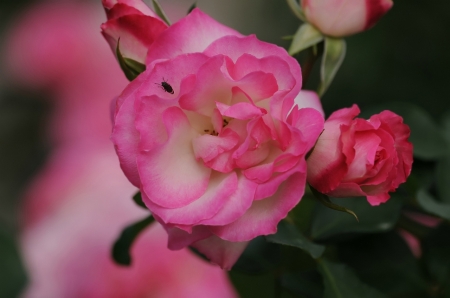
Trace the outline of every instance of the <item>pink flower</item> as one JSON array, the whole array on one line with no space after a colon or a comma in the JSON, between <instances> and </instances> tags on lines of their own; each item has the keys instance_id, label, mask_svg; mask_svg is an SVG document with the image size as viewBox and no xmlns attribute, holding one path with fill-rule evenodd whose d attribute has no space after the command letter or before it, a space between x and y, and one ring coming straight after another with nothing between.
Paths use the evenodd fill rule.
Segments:
<instances>
[{"instance_id":1,"label":"pink flower","mask_svg":"<svg viewBox=\"0 0 450 298\"><path fill-rule=\"evenodd\" d=\"M301 5L308 21L322 32L323 34L335 37L341 37L354 34L366 30L370 28L391 8L393 4L392 0L301 0Z\"/></svg>"},{"instance_id":2,"label":"pink flower","mask_svg":"<svg viewBox=\"0 0 450 298\"><path fill-rule=\"evenodd\" d=\"M126 200L137 191L125 178L116 164L117 158L111 148L92 152L85 150L66 152L63 160L53 157L36 179L26 198L26 207L30 204L40 207L38 218L35 210L27 208L26 217L31 216L35 219L24 227L21 236L21 247L25 265L28 271L29 281L22 297L108 298L113 297L164 297L168 298L189 297L213 297L232 298L237 296L224 271L201 260L186 249L174 252L166 248L167 235L162 227L156 224L145 230L134 243L131 249L133 263L129 268L116 265L111 258L111 247L124 227L150 214ZM46 201L40 201L42 195L37 191L42 191L48 196L47 201L59 201L57 205L45 205ZM73 167L71 159L75 159L79 162L76 175L72 175Z\"/></svg>"},{"instance_id":3,"label":"pink flower","mask_svg":"<svg viewBox=\"0 0 450 298\"><path fill-rule=\"evenodd\" d=\"M131 251L133 262L132 267L121 267L114 263L110 257L112 244L125 226L149 215L148 211L143 210L131 203L131 197L136 191L119 169L116 155L108 137L112 126L107 111L111 98L126 86L127 82L106 45L94 30L104 15L99 7L91 3L50 2L33 7L14 25L9 35L6 58L18 84L38 88L46 87L47 95L53 100L46 140L50 140L51 153L44 166L27 189L21 213L23 219L20 236L21 252L28 277L28 284L21 297L109 298L138 297L161 297L165 298L192 297L216 297L231 298L237 296L224 271L199 259L186 249L174 252L166 248L167 236L163 228L156 224L142 233L133 245Z\"/></svg>"},{"instance_id":4,"label":"pink flower","mask_svg":"<svg viewBox=\"0 0 450 298\"><path fill-rule=\"evenodd\" d=\"M140 0L102 0L103 5L107 15L108 21L101 26L103 36L105 37L114 53L115 53L120 38L120 50L123 56L139 62L144 63L148 49L154 41L168 26L149 8Z\"/></svg>"},{"instance_id":5,"label":"pink flower","mask_svg":"<svg viewBox=\"0 0 450 298\"><path fill-rule=\"evenodd\" d=\"M379 114L374 115L368 120L356 118L360 111L356 104L351 107L339 110L333 113L325 123L324 131L319 138L315 147L308 160L308 182L319 191L325 194L336 197L361 196L366 196L368 201L372 205L378 205L387 201L390 197L388 192L393 192L401 183L405 182L411 171L412 159L412 144L407 140L410 134L410 128L404 124L401 117L389 111L384 111Z\"/></svg>"},{"instance_id":6,"label":"pink flower","mask_svg":"<svg viewBox=\"0 0 450 298\"><path fill-rule=\"evenodd\" d=\"M299 95L301 87L301 72L298 63L280 47L260 41L253 36L245 37L233 30L218 23L199 10L195 10L160 34L149 48L146 60L147 69L126 88L117 100L112 138L123 170L130 181L141 190L144 202L169 233L169 249L179 249L191 244L221 267L230 269L249 241L257 236L275 233L277 225L300 200L304 191L306 176L305 154L311 149L323 127L323 116L317 109L303 107L320 106L320 102L313 103Z\"/></svg>"}]
</instances>

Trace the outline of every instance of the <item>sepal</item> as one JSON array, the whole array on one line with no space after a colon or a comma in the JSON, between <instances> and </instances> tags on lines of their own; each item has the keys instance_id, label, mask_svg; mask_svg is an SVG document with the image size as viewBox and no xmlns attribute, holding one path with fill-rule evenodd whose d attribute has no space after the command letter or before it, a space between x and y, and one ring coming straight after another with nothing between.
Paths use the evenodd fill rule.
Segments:
<instances>
[{"instance_id":1,"label":"sepal","mask_svg":"<svg viewBox=\"0 0 450 298\"><path fill-rule=\"evenodd\" d=\"M304 13L303 10L299 4L297 0L287 0L288 5L293 13L298 17L296 18L298 18L303 21L306 21L306 18Z\"/></svg>"},{"instance_id":2,"label":"sepal","mask_svg":"<svg viewBox=\"0 0 450 298\"><path fill-rule=\"evenodd\" d=\"M172 24L165 13L157 0L152 0L152 1L154 8L155 13L168 25L170 26Z\"/></svg>"},{"instance_id":3,"label":"sepal","mask_svg":"<svg viewBox=\"0 0 450 298\"><path fill-rule=\"evenodd\" d=\"M321 193L312 187L310 187L311 190L315 198L326 207L335 210L347 213L355 217L355 218L358 222L359 220L356 214L351 210L333 203L329 198L327 195Z\"/></svg>"},{"instance_id":4,"label":"sepal","mask_svg":"<svg viewBox=\"0 0 450 298\"><path fill-rule=\"evenodd\" d=\"M333 80L343 61L345 57L346 51L346 44L344 39L335 38L329 37L325 37L325 44L324 51L322 59L320 72L321 78L321 82L317 92L321 97L325 93L328 88Z\"/></svg>"},{"instance_id":5,"label":"sepal","mask_svg":"<svg viewBox=\"0 0 450 298\"><path fill-rule=\"evenodd\" d=\"M322 41L324 37L321 32L308 23L304 23L299 27L297 31L293 37L293 40L290 46L288 51L290 55L294 55L312 46L317 44Z\"/></svg>"},{"instance_id":6,"label":"sepal","mask_svg":"<svg viewBox=\"0 0 450 298\"><path fill-rule=\"evenodd\" d=\"M146 70L146 68L145 64L143 64L132 59L127 58L123 57L123 56L120 50L120 38L117 43L116 51L116 55L120 66L125 75L129 81L133 81L138 75Z\"/></svg>"}]
</instances>

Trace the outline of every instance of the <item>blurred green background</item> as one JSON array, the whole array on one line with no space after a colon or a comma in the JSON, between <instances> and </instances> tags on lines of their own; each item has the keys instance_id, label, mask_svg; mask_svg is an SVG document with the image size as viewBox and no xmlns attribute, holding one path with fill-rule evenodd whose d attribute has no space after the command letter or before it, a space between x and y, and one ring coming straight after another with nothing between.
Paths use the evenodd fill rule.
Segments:
<instances>
[{"instance_id":1,"label":"blurred green background","mask_svg":"<svg viewBox=\"0 0 450 298\"><path fill-rule=\"evenodd\" d=\"M327 114L337 109L357 103L363 111L372 105L397 101L404 101L417 104L430 113L437 123L450 107L448 92L450 60L450 2L443 0L428 1L410 0L400 0L395 2L392 10L372 29L364 33L347 38L347 56L333 83L323 98L323 105ZM43 163L51 150L43 134L46 118L52 107L46 100L48 96L45 91L39 92L27 90L10 82L3 61L4 51L3 46L7 36L8 28L13 25L17 16L38 1L16 0L0 2L0 297L15 297L25 283L26 275L21 265L20 254L17 250L17 236L20 225L18 214L20 209L20 198L30 179ZM221 22L245 34L256 34L260 39L287 47L290 43L280 37L294 34L300 23L289 10L284 0L231 0L227 1L211 0L198 0L197 6ZM182 0L159 0L162 6L178 4L186 11L194 1ZM312 79L306 87L314 88L316 81ZM317 64L312 77L318 77ZM91 29L99 32L101 39L100 31L98 27Z\"/></svg>"}]
</instances>

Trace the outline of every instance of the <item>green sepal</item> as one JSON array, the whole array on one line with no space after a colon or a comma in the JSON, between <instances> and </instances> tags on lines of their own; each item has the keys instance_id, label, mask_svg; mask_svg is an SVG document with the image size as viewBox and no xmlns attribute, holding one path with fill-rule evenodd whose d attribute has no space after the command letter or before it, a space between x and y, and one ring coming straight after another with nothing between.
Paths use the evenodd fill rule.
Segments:
<instances>
[{"instance_id":1,"label":"green sepal","mask_svg":"<svg viewBox=\"0 0 450 298\"><path fill-rule=\"evenodd\" d=\"M152 0L152 1L154 8L155 13L168 25L169 25L170 27L171 23L167 16L164 12L162 8L157 0Z\"/></svg>"},{"instance_id":2,"label":"green sepal","mask_svg":"<svg viewBox=\"0 0 450 298\"><path fill-rule=\"evenodd\" d=\"M306 20L306 18L304 14L303 10L297 1L298 0L287 0L288 5L293 13L301 20L304 21Z\"/></svg>"},{"instance_id":3,"label":"green sepal","mask_svg":"<svg viewBox=\"0 0 450 298\"><path fill-rule=\"evenodd\" d=\"M142 200L141 192L139 191L132 197L134 198L132 198L136 205L137 205L142 208L146 210L148 210L148 209Z\"/></svg>"},{"instance_id":4,"label":"green sepal","mask_svg":"<svg viewBox=\"0 0 450 298\"><path fill-rule=\"evenodd\" d=\"M386 296L377 290L362 282L359 279L350 268L343 264L334 263L323 259L319 261L319 272L322 274L325 288L324 293L324 298L345 298L349 297L380 298L385 298Z\"/></svg>"},{"instance_id":5,"label":"green sepal","mask_svg":"<svg viewBox=\"0 0 450 298\"><path fill-rule=\"evenodd\" d=\"M297 31L293 37L293 40L289 48L288 53L292 56L322 41L324 37L321 32L308 23L304 23L299 27Z\"/></svg>"},{"instance_id":6,"label":"green sepal","mask_svg":"<svg viewBox=\"0 0 450 298\"><path fill-rule=\"evenodd\" d=\"M325 41L324 52L323 54L320 72L321 80L319 88L317 93L321 96L325 93L328 88L333 80L343 61L345 57L346 51L346 44L344 39L333 38L329 37L324 37Z\"/></svg>"},{"instance_id":7,"label":"green sepal","mask_svg":"<svg viewBox=\"0 0 450 298\"><path fill-rule=\"evenodd\" d=\"M316 199L326 207L335 210L347 213L355 217L355 218L359 223L359 220L356 214L351 210L333 203L329 198L327 195L321 193L312 187L310 187L311 190Z\"/></svg>"},{"instance_id":8,"label":"green sepal","mask_svg":"<svg viewBox=\"0 0 450 298\"><path fill-rule=\"evenodd\" d=\"M420 189L417 194L417 201L422 208L426 211L436 215L447 220L450 220L450 204L447 204L436 201L428 192L423 189Z\"/></svg>"},{"instance_id":9,"label":"green sepal","mask_svg":"<svg viewBox=\"0 0 450 298\"><path fill-rule=\"evenodd\" d=\"M339 201L341 205L355 212L360 218L359 222L355 221L353 217L348 216L347 214L330 209L321 204L316 204L310 224L310 237L316 241L322 241L332 239L337 239L343 235L356 234L363 234L384 233L393 229L399 220L402 204L402 200L394 193L391 199L384 203L377 206L371 206L367 201L365 197L352 197L337 199L330 199L334 202Z\"/></svg>"},{"instance_id":10,"label":"green sepal","mask_svg":"<svg viewBox=\"0 0 450 298\"><path fill-rule=\"evenodd\" d=\"M155 221L152 215L150 215L142 220L134 223L124 229L117 240L115 242L112 248L112 257L115 262L120 265L126 266L130 266L132 261L130 253L130 249L133 243L139 234L152 223Z\"/></svg>"},{"instance_id":11,"label":"green sepal","mask_svg":"<svg viewBox=\"0 0 450 298\"><path fill-rule=\"evenodd\" d=\"M188 10L188 13L186 14L190 14L197 6L197 2L194 2L190 7Z\"/></svg>"},{"instance_id":12,"label":"green sepal","mask_svg":"<svg viewBox=\"0 0 450 298\"><path fill-rule=\"evenodd\" d=\"M119 37L117 44L116 51L116 55L120 66L125 75L129 81L133 81L138 75L146 70L146 68L145 64L143 64L134 60L127 58L123 57L123 56L120 50L120 39Z\"/></svg>"},{"instance_id":13,"label":"green sepal","mask_svg":"<svg viewBox=\"0 0 450 298\"><path fill-rule=\"evenodd\" d=\"M305 251L311 255L315 259L321 256L325 250L325 246L314 243L307 238L297 229L295 225L291 224L284 220L282 220L278 225L276 234L266 236L266 240L274 243L296 247L301 249Z\"/></svg>"}]
</instances>

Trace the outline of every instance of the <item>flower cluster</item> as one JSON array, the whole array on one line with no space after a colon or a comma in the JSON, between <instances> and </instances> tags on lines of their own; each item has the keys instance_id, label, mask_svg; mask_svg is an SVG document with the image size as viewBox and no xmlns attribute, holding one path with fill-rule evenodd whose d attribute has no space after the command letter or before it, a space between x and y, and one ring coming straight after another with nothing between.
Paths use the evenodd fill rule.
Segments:
<instances>
[{"instance_id":1,"label":"flower cluster","mask_svg":"<svg viewBox=\"0 0 450 298\"><path fill-rule=\"evenodd\" d=\"M389 199L388 193L405 181L411 169L412 147L408 140L409 130L400 117L390 112L382 112L369 120L353 119L358 113L357 106L335 112L326 122L319 98L314 92L302 91L302 75L299 63L282 48L259 40L254 36L245 36L215 21L196 8L184 18L170 26L138 0L103 0L109 21L102 25L102 31L114 52L134 63L144 63L146 70L134 79L116 100L112 138L123 170L130 182L140 189L144 203L169 234L169 249L179 249L191 245L224 268L231 268L250 240L258 236L276 233L278 223L301 201L307 181L320 192L336 196L365 196L373 206Z\"/></svg>"}]
</instances>

